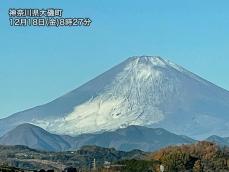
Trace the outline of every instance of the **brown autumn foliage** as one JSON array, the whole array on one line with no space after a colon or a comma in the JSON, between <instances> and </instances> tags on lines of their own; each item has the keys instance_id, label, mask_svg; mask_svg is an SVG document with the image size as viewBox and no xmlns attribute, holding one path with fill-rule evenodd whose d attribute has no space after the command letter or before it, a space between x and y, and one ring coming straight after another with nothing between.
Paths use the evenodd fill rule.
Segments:
<instances>
[{"instance_id":1,"label":"brown autumn foliage","mask_svg":"<svg viewBox=\"0 0 229 172\"><path fill-rule=\"evenodd\" d=\"M223 171L229 171L229 152L228 148L221 148L215 144L210 142L204 141L194 144L190 145L172 146L162 149L149 155L147 158L153 160L157 160L162 163L165 167L165 171L173 172L178 171L203 172L206 171L212 172L210 171L216 171L218 172Z\"/></svg>"}]
</instances>

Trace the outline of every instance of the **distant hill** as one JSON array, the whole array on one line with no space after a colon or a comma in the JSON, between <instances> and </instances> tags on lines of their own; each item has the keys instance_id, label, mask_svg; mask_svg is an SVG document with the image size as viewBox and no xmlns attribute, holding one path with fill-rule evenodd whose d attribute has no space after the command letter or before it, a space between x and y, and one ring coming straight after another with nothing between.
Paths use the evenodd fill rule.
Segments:
<instances>
[{"instance_id":1,"label":"distant hill","mask_svg":"<svg viewBox=\"0 0 229 172\"><path fill-rule=\"evenodd\" d=\"M190 144L196 141L188 137L184 136L177 135L160 128L150 128L139 126L130 126L126 128L119 129L115 131L106 132L98 134L85 134L75 137L68 136L64 136L52 134L39 127L35 126L31 124L22 124L9 132L0 138L0 144L5 145L24 145L35 149L51 151L75 150L87 145L93 145L110 148L114 148L118 150L129 151L134 149L138 149L144 151L153 151L171 145Z\"/></svg>"},{"instance_id":2,"label":"distant hill","mask_svg":"<svg viewBox=\"0 0 229 172\"><path fill-rule=\"evenodd\" d=\"M8 164L8 166L15 167L23 169L31 170L48 169L55 169L55 171L60 171L67 167L71 166L89 171L89 167L94 159L96 159L96 163L98 167L103 166L104 161L108 161L114 163L121 160L132 159L142 159L145 157L146 153L138 150L134 150L129 152L118 151L113 148L105 148L94 146L85 146L80 149L76 151L54 152L39 151L37 150L31 149L25 146L0 146L0 164Z\"/></svg>"},{"instance_id":3,"label":"distant hill","mask_svg":"<svg viewBox=\"0 0 229 172\"><path fill-rule=\"evenodd\" d=\"M64 140L61 136L53 134L50 133L41 128L31 124L26 123L18 126L14 129L5 134L4 136L0 138L0 144L5 145L24 145L34 149L52 151L57 151L66 150L70 148L71 147L68 142Z\"/></svg>"},{"instance_id":4,"label":"distant hill","mask_svg":"<svg viewBox=\"0 0 229 172\"><path fill-rule=\"evenodd\" d=\"M135 149L139 149L145 151L152 151L171 145L189 144L194 142L196 141L188 137L177 135L167 131L167 130L160 128L150 128L139 126L129 126L129 127L116 130L116 131L105 132L100 134L87 134L76 137L75 136L76 141L75 146L76 144L76 148L78 148L85 144L90 145L95 145L103 147L113 147L119 150L129 151Z\"/></svg>"},{"instance_id":5,"label":"distant hill","mask_svg":"<svg viewBox=\"0 0 229 172\"><path fill-rule=\"evenodd\" d=\"M206 139L206 140L217 144L221 146L229 146L229 137L222 137L214 135L209 137Z\"/></svg>"}]
</instances>

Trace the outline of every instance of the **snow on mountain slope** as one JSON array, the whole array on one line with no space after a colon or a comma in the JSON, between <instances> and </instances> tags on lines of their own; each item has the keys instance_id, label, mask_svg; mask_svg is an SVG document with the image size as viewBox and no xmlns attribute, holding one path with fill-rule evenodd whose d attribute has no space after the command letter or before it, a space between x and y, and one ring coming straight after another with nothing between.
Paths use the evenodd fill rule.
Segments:
<instances>
[{"instance_id":1,"label":"snow on mountain slope","mask_svg":"<svg viewBox=\"0 0 229 172\"><path fill-rule=\"evenodd\" d=\"M106 130L113 130L131 125L140 125L150 127L161 127L178 134L182 134L197 138L201 138L216 134L217 135L228 136L227 130L229 129L229 92L205 80L177 65L169 61L158 57L143 56L141 57L134 57L130 58L94 79L69 93L47 104L17 113L7 118L0 120L0 133L2 134L9 130L14 126L27 122L37 125L53 133L75 135L83 133L100 132Z\"/></svg>"}]
</instances>

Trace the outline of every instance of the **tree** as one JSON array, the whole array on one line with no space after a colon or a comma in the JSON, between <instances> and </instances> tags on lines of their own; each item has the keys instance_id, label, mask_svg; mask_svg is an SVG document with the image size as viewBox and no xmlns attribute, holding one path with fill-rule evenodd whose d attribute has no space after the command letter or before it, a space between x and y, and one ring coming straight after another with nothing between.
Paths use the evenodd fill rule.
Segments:
<instances>
[{"instance_id":1,"label":"tree","mask_svg":"<svg viewBox=\"0 0 229 172\"><path fill-rule=\"evenodd\" d=\"M197 160L194 165L193 168L193 172L203 172L203 168L202 165L201 160Z\"/></svg>"}]
</instances>

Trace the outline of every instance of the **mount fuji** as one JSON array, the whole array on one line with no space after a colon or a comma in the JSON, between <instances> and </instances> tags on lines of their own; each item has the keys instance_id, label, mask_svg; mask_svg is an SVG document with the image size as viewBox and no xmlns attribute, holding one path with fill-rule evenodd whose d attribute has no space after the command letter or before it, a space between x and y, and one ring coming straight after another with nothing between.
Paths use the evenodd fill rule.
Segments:
<instances>
[{"instance_id":1,"label":"mount fuji","mask_svg":"<svg viewBox=\"0 0 229 172\"><path fill-rule=\"evenodd\" d=\"M74 136L85 133L94 133L106 131L112 131L121 128L125 128L131 125L136 125L150 127L160 127L174 133L187 136L198 139L207 137L211 135L229 136L229 92L211 83L192 73L180 66L160 57L143 56L139 57L132 57L76 89L60 97L49 103L16 113L6 118L0 120L0 136L19 125L25 123L30 123L38 126L52 133L64 135L69 135Z\"/></svg>"}]
</instances>

